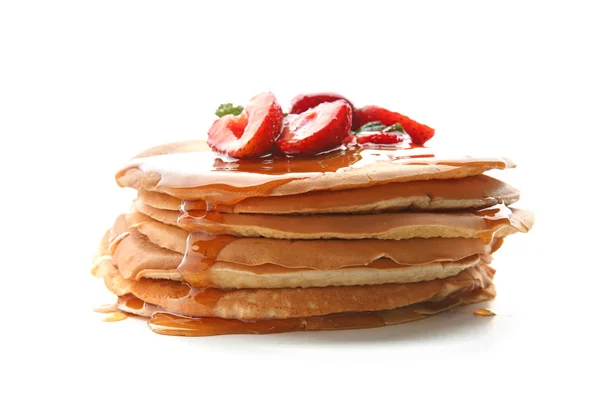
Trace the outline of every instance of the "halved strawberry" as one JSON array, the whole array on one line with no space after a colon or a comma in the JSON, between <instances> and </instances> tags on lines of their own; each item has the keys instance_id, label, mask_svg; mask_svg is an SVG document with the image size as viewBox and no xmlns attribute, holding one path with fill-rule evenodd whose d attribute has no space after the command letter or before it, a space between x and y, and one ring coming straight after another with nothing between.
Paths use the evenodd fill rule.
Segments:
<instances>
[{"instance_id":1,"label":"halved strawberry","mask_svg":"<svg viewBox=\"0 0 600 400\"><path fill-rule=\"evenodd\" d=\"M398 123L402 125L404 129L410 136L414 144L422 145L434 136L435 130L426 125L417 122L401 114L376 106L366 106L355 111L353 123L353 128L356 129L367 123L377 121L389 126Z\"/></svg>"},{"instance_id":2,"label":"halved strawberry","mask_svg":"<svg viewBox=\"0 0 600 400\"><path fill-rule=\"evenodd\" d=\"M362 135L357 135L357 142L360 144L372 143L377 144L394 144L399 143L403 141L403 137L395 132L372 132Z\"/></svg>"},{"instance_id":3,"label":"halved strawberry","mask_svg":"<svg viewBox=\"0 0 600 400\"><path fill-rule=\"evenodd\" d=\"M323 93L301 94L297 96L291 101L290 114L299 114L322 103L329 102L333 102L339 100L343 100L347 102L350 106L354 114L355 109L352 103L348 99L341 95L334 93L328 92L330 93Z\"/></svg>"},{"instance_id":4,"label":"halved strawberry","mask_svg":"<svg viewBox=\"0 0 600 400\"><path fill-rule=\"evenodd\" d=\"M343 100L322 103L298 115L288 115L281 135L275 144L280 151L288 155L299 154L315 154L341 146L349 135L351 126L351 116L352 110L349 104Z\"/></svg>"},{"instance_id":5,"label":"halved strawberry","mask_svg":"<svg viewBox=\"0 0 600 400\"><path fill-rule=\"evenodd\" d=\"M227 114L215 121L208 132L208 144L214 150L237 158L258 157L268 154L272 151L274 141L281 132L283 121L283 113L281 107L272 93L268 92L254 96L239 115Z\"/></svg>"}]
</instances>

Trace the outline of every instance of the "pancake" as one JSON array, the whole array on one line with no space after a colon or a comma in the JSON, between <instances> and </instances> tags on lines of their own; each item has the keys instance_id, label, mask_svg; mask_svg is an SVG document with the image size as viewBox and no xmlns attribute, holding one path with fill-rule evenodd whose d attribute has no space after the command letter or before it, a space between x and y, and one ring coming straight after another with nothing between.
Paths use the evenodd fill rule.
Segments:
<instances>
[{"instance_id":1,"label":"pancake","mask_svg":"<svg viewBox=\"0 0 600 400\"><path fill-rule=\"evenodd\" d=\"M103 276L107 288L119 296L131 294L144 301L158 306L169 312L194 317L213 317L244 320L281 319L317 316L346 312L359 312L392 309L426 301L440 301L463 292L470 292L491 287L495 270L485 264L467 269L452 277L421 282L400 284L388 284L373 286L332 286L320 288L285 289L246 289L227 291L216 289L197 289L174 281L145 279L133 280L123 278L117 269L108 261L104 261Z\"/></svg>"},{"instance_id":2,"label":"pancake","mask_svg":"<svg viewBox=\"0 0 600 400\"><path fill-rule=\"evenodd\" d=\"M519 191L505 183L485 175L477 175L460 179L445 180L441 179L387 184L340 191L317 191L296 195L248 198L233 205L218 205L219 211L229 213L292 214L354 213L363 213L385 211L394 211L406 209L423 210L451 210L488 207L498 204L510 205L519 199ZM163 193L140 190L138 196L141 203L157 209L180 211L182 200ZM206 210L206 203L202 201L188 201L185 205L186 210Z\"/></svg>"},{"instance_id":3,"label":"pancake","mask_svg":"<svg viewBox=\"0 0 600 400\"><path fill-rule=\"evenodd\" d=\"M440 301L418 303L390 310L361 312L362 313L342 313L302 318L298 318L245 321L209 317L193 318L167 313L159 307L142 301L131 295L119 297L117 308L125 312L150 318L149 326L154 332L166 335L189 336L206 336L230 334L265 334L301 331L339 330L373 328L409 322L425 318L461 305L488 300L495 296L495 290L493 284L484 289L463 292Z\"/></svg>"},{"instance_id":4,"label":"pancake","mask_svg":"<svg viewBox=\"0 0 600 400\"><path fill-rule=\"evenodd\" d=\"M226 262L216 262L207 269L187 270L179 271L177 263L166 269L164 264L150 265L161 259L157 257L150 262L146 259L144 265L151 268L142 269L131 278L136 279L148 278L157 279L184 280L196 287L214 287L228 289L251 288L321 287L332 286L371 285L389 283L408 283L443 278L455 275L464 270L483 262L490 263L491 257L487 255L475 254L458 260L448 261L439 261L414 265L398 264L388 259L378 259L363 267L348 267L326 270L317 270L305 268L296 268L292 269L272 264L250 266ZM130 277L135 269L136 257L125 258L120 251L114 261L121 274ZM100 257L96 263L113 260L110 255ZM97 276L102 274L94 271Z\"/></svg>"},{"instance_id":5,"label":"pancake","mask_svg":"<svg viewBox=\"0 0 600 400\"><path fill-rule=\"evenodd\" d=\"M226 262L251 266L274 264L288 268L304 268L320 270L328 270L351 266L366 266L378 259L389 259L395 263L407 265L424 264L439 261L456 261L475 254L490 254L502 245L502 240L497 238L487 245L479 239L451 238L412 239L399 241L385 240L283 240L260 238L239 238L224 236L213 237L219 246L215 249L212 242L205 237L197 237L198 233L192 233L189 238L192 244L188 257L191 264L197 261L196 267L202 268L201 258L208 252L214 260L213 266L221 262ZM126 278L132 278L144 270L173 270L181 263L186 249L184 235L187 239L187 233L177 238L169 238L160 230L153 233L174 241L168 245L177 248L178 252L154 244L160 240L147 236L139 231L144 225L134 228L128 227L124 216L120 216L113 227L113 237L122 238L114 248L113 258ZM199 247L193 251L194 245Z\"/></svg>"},{"instance_id":6,"label":"pancake","mask_svg":"<svg viewBox=\"0 0 600 400\"><path fill-rule=\"evenodd\" d=\"M210 151L205 141L189 141L158 146L141 153L123 167L116 175L117 183L123 187L131 187L139 190L154 191L189 200L201 199L212 204L234 204L247 198L256 197L292 195L316 191L352 189L389 183L441 179L454 179L477 175L489 170L515 167L509 159L494 157L483 157L479 158L437 154L432 149L424 148L398 149L394 150L361 148L334 151L309 158L297 158L292 162L287 157L271 159L264 163L249 162L238 160Z\"/></svg>"},{"instance_id":7,"label":"pancake","mask_svg":"<svg viewBox=\"0 0 600 400\"><path fill-rule=\"evenodd\" d=\"M134 208L140 212L132 212L129 217L130 224L137 226L148 225L145 229L172 229L164 225L180 226L188 231L201 231L209 233L248 237L263 237L281 239L378 239L397 240L415 238L444 237L457 237L476 238L497 236L502 237L518 232L527 232L533 224L533 216L530 212L518 209L512 210L501 204L476 212L435 213L431 212L408 212L368 215L364 214L358 215L335 214L331 215L275 215L207 213L203 211L185 213L181 218L179 211L159 210L136 201ZM493 210L497 212L489 217Z\"/></svg>"},{"instance_id":8,"label":"pancake","mask_svg":"<svg viewBox=\"0 0 600 400\"><path fill-rule=\"evenodd\" d=\"M401 260L414 262L401 264L387 257L381 258L373 253L373 260L366 264L353 267L328 265L323 262L316 264L316 268L297 267L290 268L270 263L256 263L256 265L246 265L225 261L217 261L205 268L200 264L188 264L183 268L179 268L183 258L181 254L164 249L151 243L146 237L132 228L129 233L115 248L112 258L108 249L109 240L102 244L107 248L100 257L108 257L117 266L124 277L130 279L152 278L157 279L185 280L197 287L248 288L313 287L412 282L442 278L454 275L483 261L488 263L492 260L488 253L496 249L489 246L485 246L479 241L465 241L450 239L438 242L437 250L427 258L415 252L427 244L421 241L413 243L406 241L398 254ZM455 247L462 244L470 245L465 247Z\"/></svg>"}]
</instances>

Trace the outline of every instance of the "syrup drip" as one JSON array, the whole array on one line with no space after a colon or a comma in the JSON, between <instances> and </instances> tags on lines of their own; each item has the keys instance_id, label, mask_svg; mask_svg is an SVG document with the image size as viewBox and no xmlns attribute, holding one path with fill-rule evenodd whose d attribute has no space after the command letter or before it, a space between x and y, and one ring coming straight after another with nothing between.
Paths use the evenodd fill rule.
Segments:
<instances>
[{"instance_id":1,"label":"syrup drip","mask_svg":"<svg viewBox=\"0 0 600 400\"><path fill-rule=\"evenodd\" d=\"M117 302L112 304L108 304L104 305L94 308L94 311L100 313L105 314L103 321L108 322L114 322L126 319L127 315L123 313L118 310L118 306Z\"/></svg>"},{"instance_id":2,"label":"syrup drip","mask_svg":"<svg viewBox=\"0 0 600 400\"><path fill-rule=\"evenodd\" d=\"M127 318L127 314L117 311L113 312L111 312L106 315L103 319L103 321L108 322L114 322L123 320Z\"/></svg>"},{"instance_id":3,"label":"syrup drip","mask_svg":"<svg viewBox=\"0 0 600 400\"><path fill-rule=\"evenodd\" d=\"M136 297L131 297L124 300L124 306L129 309L133 310L138 311L143 309L145 305L144 301Z\"/></svg>"},{"instance_id":4,"label":"syrup drip","mask_svg":"<svg viewBox=\"0 0 600 400\"><path fill-rule=\"evenodd\" d=\"M509 225L517 228L521 228L521 226L515 224L511 218L512 212L505 204L498 204L493 206L478 210L473 213L476 215L482 217L486 224L488 229L479 235L482 241L486 244L491 244L501 225Z\"/></svg>"},{"instance_id":5,"label":"syrup drip","mask_svg":"<svg viewBox=\"0 0 600 400\"><path fill-rule=\"evenodd\" d=\"M480 308L480 309L475 310L473 314L479 316L495 316L496 314L492 311L488 309L484 308Z\"/></svg>"},{"instance_id":6,"label":"syrup drip","mask_svg":"<svg viewBox=\"0 0 600 400\"><path fill-rule=\"evenodd\" d=\"M220 211L206 211L206 202L203 209L189 209L183 208L189 205L185 201L183 207L182 205L181 213L176 223L182 228L186 230L193 230L195 223L201 220L202 224L211 225L215 228L218 228L220 224L224 222L224 219ZM211 230L212 233L226 233L224 232L217 232L217 229Z\"/></svg>"},{"instance_id":7,"label":"syrup drip","mask_svg":"<svg viewBox=\"0 0 600 400\"><path fill-rule=\"evenodd\" d=\"M213 266L220 252L230 243L238 239L237 237L228 235L217 235L199 231L189 232L186 241L186 250L182 261L178 267L178 271L181 275L184 281L195 287L203 287L210 286L211 283L207 276L206 271ZM190 217L190 213L193 213L194 218L200 218L212 221L220 221L222 219L218 211L215 211L215 205L211 202L205 200L204 210L188 210L186 207L186 202L182 201L180 208L181 214L178 219L178 223L181 227L181 221Z\"/></svg>"},{"instance_id":8,"label":"syrup drip","mask_svg":"<svg viewBox=\"0 0 600 400\"><path fill-rule=\"evenodd\" d=\"M195 287L201 287L211 285L207 277L206 271L213 266L220 252L230 243L238 239L237 237L226 235L215 235L203 232L197 231L188 234L186 245L186 251L181 263L177 269L184 281Z\"/></svg>"},{"instance_id":9,"label":"syrup drip","mask_svg":"<svg viewBox=\"0 0 600 400\"><path fill-rule=\"evenodd\" d=\"M147 317L147 318L151 317L154 312L161 310L158 306L151 304L147 303L133 295L128 295L124 296L119 296L116 307L119 311L137 316Z\"/></svg>"},{"instance_id":10,"label":"syrup drip","mask_svg":"<svg viewBox=\"0 0 600 400\"><path fill-rule=\"evenodd\" d=\"M180 309L191 301L203 306L210 312L214 311L218 303L224 295L230 291L227 290L205 287L200 288L189 286L189 290L186 295L178 298L170 298L166 299L166 304L165 308L170 309Z\"/></svg>"}]
</instances>

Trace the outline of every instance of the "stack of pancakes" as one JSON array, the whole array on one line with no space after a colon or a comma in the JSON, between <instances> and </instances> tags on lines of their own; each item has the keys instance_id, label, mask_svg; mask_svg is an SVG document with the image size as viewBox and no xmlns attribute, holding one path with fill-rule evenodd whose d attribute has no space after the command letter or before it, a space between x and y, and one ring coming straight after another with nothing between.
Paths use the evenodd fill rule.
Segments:
<instances>
[{"instance_id":1,"label":"stack of pancakes","mask_svg":"<svg viewBox=\"0 0 600 400\"><path fill-rule=\"evenodd\" d=\"M347 329L382 326L414 320L460 305L494 298L492 255L502 244L504 237L516 232L527 232L534 222L531 212L508 207L520 197L516 189L482 172L515 166L503 158L480 158L440 155L424 148L392 150L380 149L340 150L307 159L276 159L236 160L211 152L202 141L169 144L148 150L132 159L117 175L119 185L137 189L137 197L129 214L119 216L103 239L92 269L119 298L118 309L150 318L150 327L158 333L178 335L207 335L237 333L270 333L303 330Z\"/></svg>"}]
</instances>

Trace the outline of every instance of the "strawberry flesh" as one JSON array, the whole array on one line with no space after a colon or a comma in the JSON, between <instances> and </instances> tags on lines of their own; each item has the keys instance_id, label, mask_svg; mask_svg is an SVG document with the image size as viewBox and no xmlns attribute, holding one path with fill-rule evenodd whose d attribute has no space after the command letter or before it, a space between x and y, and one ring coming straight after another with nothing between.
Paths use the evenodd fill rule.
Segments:
<instances>
[{"instance_id":1,"label":"strawberry flesh","mask_svg":"<svg viewBox=\"0 0 600 400\"><path fill-rule=\"evenodd\" d=\"M308 155L317 154L338 147L344 143L349 136L352 122L352 107L344 100L339 100L332 102L322 103L299 114L291 114L286 117L282 134L276 142L276 147L282 152L288 155Z\"/></svg>"},{"instance_id":2,"label":"strawberry flesh","mask_svg":"<svg viewBox=\"0 0 600 400\"><path fill-rule=\"evenodd\" d=\"M292 99L290 110L290 114L299 114L304 112L311 108L315 107L322 103L332 102L339 100L343 100L347 102L351 108L354 114L355 109L352 103L348 99L343 96L336 93L332 93L323 93L301 94Z\"/></svg>"},{"instance_id":3,"label":"strawberry flesh","mask_svg":"<svg viewBox=\"0 0 600 400\"><path fill-rule=\"evenodd\" d=\"M281 131L283 122L283 113L281 107L272 93L268 92L259 94L251 99L240 115L236 116L231 114L222 117L215 121L208 132L208 144L215 151L229 155L236 158L250 158L259 157L271 153L275 140Z\"/></svg>"},{"instance_id":4,"label":"strawberry flesh","mask_svg":"<svg viewBox=\"0 0 600 400\"><path fill-rule=\"evenodd\" d=\"M377 144L395 144L403 141L403 137L394 132L370 132L369 134L357 135L357 142L360 144L372 143Z\"/></svg>"},{"instance_id":5,"label":"strawberry flesh","mask_svg":"<svg viewBox=\"0 0 600 400\"><path fill-rule=\"evenodd\" d=\"M397 123L401 124L405 131L411 137L413 144L422 145L433 137L435 133L435 130L426 125L417 122L401 114L376 106L366 106L355 111L353 123L353 128L357 129L367 123L371 122L378 121L385 125L391 126Z\"/></svg>"}]
</instances>

